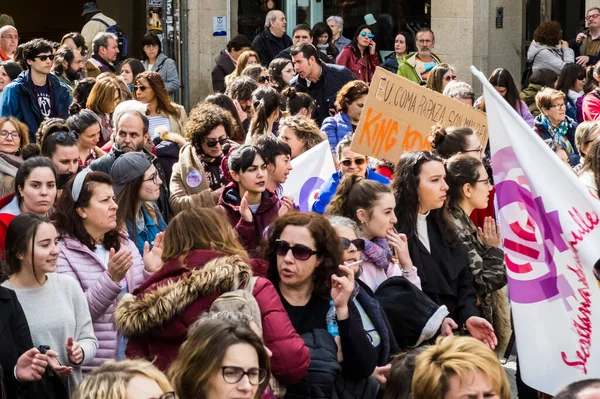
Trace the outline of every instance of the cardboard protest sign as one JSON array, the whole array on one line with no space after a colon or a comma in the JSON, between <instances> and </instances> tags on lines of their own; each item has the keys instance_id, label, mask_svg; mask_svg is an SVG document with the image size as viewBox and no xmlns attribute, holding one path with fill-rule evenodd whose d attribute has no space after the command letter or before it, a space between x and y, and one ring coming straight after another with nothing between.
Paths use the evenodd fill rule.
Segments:
<instances>
[{"instance_id":1,"label":"cardboard protest sign","mask_svg":"<svg viewBox=\"0 0 600 399\"><path fill-rule=\"evenodd\" d=\"M457 100L442 95L378 67L372 81L359 124L354 135L351 150L358 153L394 162L398 161L403 152L408 151L431 150L429 136L431 127L438 123L446 127L454 126L471 128L479 137L483 147L487 145L488 133L487 118L485 113L461 103Z\"/></svg>"}]
</instances>

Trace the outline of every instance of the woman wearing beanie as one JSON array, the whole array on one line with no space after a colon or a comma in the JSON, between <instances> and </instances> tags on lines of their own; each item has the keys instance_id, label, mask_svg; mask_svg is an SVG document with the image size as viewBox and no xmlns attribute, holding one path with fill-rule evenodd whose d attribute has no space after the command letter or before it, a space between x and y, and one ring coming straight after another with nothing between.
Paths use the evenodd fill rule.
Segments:
<instances>
[{"instance_id":1,"label":"woman wearing beanie","mask_svg":"<svg viewBox=\"0 0 600 399\"><path fill-rule=\"evenodd\" d=\"M118 207L117 212L117 226L126 227L129 239L137 245L140 255L143 255L145 242L149 242L150 250L154 243L155 237L166 229L166 224L155 202L159 197L162 182L155 167L149 162L145 154L140 152L130 152L119 157L113 164L110 175L113 180L113 188Z\"/></svg>"}]
</instances>

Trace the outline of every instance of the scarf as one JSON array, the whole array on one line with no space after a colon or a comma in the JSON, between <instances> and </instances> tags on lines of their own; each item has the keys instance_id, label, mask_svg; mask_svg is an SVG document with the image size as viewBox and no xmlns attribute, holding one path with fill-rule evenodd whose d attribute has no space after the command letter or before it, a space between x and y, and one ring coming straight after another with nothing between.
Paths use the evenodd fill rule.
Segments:
<instances>
[{"instance_id":1,"label":"scarf","mask_svg":"<svg viewBox=\"0 0 600 399\"><path fill-rule=\"evenodd\" d=\"M224 186L229 183L226 178L224 178L220 172L220 168L222 157L214 158L208 156L204 154L200 154L200 160L203 165L205 173L208 179L211 190L216 190L219 188Z\"/></svg>"},{"instance_id":2,"label":"scarf","mask_svg":"<svg viewBox=\"0 0 600 399\"><path fill-rule=\"evenodd\" d=\"M376 237L372 240L365 239L365 248L363 252L363 260L371 263L375 265L379 268L387 270L392 259L392 252L386 239Z\"/></svg>"},{"instance_id":3,"label":"scarf","mask_svg":"<svg viewBox=\"0 0 600 399\"><path fill-rule=\"evenodd\" d=\"M560 147L564 149L568 154L573 154L574 150L569 140L565 137L568 131L568 125L566 117L559 126L553 126L545 114L541 119L542 126L549 132L551 136L553 141Z\"/></svg>"}]
</instances>

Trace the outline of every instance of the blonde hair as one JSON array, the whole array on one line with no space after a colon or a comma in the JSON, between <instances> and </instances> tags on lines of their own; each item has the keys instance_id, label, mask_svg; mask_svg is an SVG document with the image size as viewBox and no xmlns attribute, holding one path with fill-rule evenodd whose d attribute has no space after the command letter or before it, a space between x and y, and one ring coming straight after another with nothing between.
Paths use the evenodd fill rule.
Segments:
<instances>
[{"instance_id":1,"label":"blonde hair","mask_svg":"<svg viewBox=\"0 0 600 399\"><path fill-rule=\"evenodd\" d=\"M125 399L127 386L131 379L137 376L143 376L153 380L158 384L163 393L173 392L174 390L168 379L161 371L148 361L144 360L127 360L119 361L111 360L106 362L85 378L74 394L73 399Z\"/></svg>"},{"instance_id":2,"label":"blonde hair","mask_svg":"<svg viewBox=\"0 0 600 399\"><path fill-rule=\"evenodd\" d=\"M535 97L535 102L537 107L541 112L549 110L553 105L552 103L556 100L565 100L566 95L562 92L551 88L544 88L538 92Z\"/></svg>"},{"instance_id":3,"label":"blonde hair","mask_svg":"<svg viewBox=\"0 0 600 399\"><path fill-rule=\"evenodd\" d=\"M240 54L236 62L236 66L234 70L231 74L227 75L225 79L226 85L227 86L236 78L242 75L243 70L245 69L248 64L248 59L251 57L255 57L257 64L261 64L259 54L252 50L246 50Z\"/></svg>"},{"instance_id":4,"label":"blonde hair","mask_svg":"<svg viewBox=\"0 0 600 399\"><path fill-rule=\"evenodd\" d=\"M98 115L105 114L107 115L113 113L115 106L115 94L119 93L119 98L121 98L121 94L119 86L116 79L106 77L102 79L97 79L95 84L92 89L86 103L86 108L91 110Z\"/></svg>"},{"instance_id":5,"label":"blonde hair","mask_svg":"<svg viewBox=\"0 0 600 399\"><path fill-rule=\"evenodd\" d=\"M575 140L577 148L583 157L587 156L583 151L583 147L590 142L590 138L592 135L600 130L600 123L596 121L584 121L578 125L575 134Z\"/></svg>"},{"instance_id":6,"label":"blonde hair","mask_svg":"<svg viewBox=\"0 0 600 399\"><path fill-rule=\"evenodd\" d=\"M443 399L448 389L448 380L450 376L456 375L462 380L466 374L477 372L483 372L488 378L496 394L502 399L511 399L510 386L504 370L495 353L481 342L471 337L450 336L439 338L435 344L429 347L417 357L411 390L413 399Z\"/></svg>"},{"instance_id":7,"label":"blonde hair","mask_svg":"<svg viewBox=\"0 0 600 399\"><path fill-rule=\"evenodd\" d=\"M298 139L304 143L304 150L307 151L325 140L324 138L315 122L311 119L307 119L301 116L297 115L295 116L289 116L282 119L279 124L279 132L281 132L282 127L286 126L293 129Z\"/></svg>"}]
</instances>

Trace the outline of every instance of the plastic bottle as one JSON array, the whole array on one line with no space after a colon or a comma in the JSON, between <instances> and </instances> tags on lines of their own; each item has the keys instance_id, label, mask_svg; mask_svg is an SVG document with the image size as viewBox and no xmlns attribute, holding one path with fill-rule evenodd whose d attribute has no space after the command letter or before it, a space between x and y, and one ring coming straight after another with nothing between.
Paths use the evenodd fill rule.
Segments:
<instances>
[{"instance_id":1,"label":"plastic bottle","mask_svg":"<svg viewBox=\"0 0 600 399\"><path fill-rule=\"evenodd\" d=\"M335 338L335 337L339 337L339 330L338 328L336 312L333 300L331 300L330 303L330 308L328 312L327 311L326 319L327 329L330 334Z\"/></svg>"}]
</instances>

